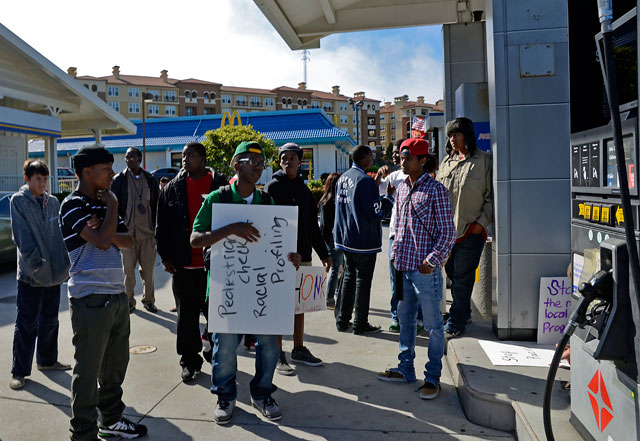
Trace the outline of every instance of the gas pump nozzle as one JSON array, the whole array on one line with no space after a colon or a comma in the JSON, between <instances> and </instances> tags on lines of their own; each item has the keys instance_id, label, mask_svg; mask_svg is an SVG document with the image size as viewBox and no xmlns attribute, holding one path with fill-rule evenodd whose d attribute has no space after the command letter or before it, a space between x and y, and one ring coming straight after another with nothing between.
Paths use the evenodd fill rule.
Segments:
<instances>
[{"instance_id":1,"label":"gas pump nozzle","mask_svg":"<svg viewBox=\"0 0 640 441\"><path fill-rule=\"evenodd\" d=\"M570 335L575 331L576 326L582 327L588 322L587 317L587 311L592 302L596 300L601 300L611 303L613 292L613 277L612 270L600 270L587 282L581 283L578 289L582 296L578 305L570 317L568 325L564 333Z\"/></svg>"}]
</instances>

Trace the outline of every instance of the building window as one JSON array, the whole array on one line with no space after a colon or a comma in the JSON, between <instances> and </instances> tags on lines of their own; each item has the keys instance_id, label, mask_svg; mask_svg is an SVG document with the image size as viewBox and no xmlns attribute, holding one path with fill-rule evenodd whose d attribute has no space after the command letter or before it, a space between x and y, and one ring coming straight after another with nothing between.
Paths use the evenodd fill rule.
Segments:
<instances>
[{"instance_id":1,"label":"building window","mask_svg":"<svg viewBox=\"0 0 640 441\"><path fill-rule=\"evenodd\" d=\"M120 110L120 104L121 103L112 101L108 103L110 107L114 109L114 110L119 112Z\"/></svg>"},{"instance_id":2,"label":"building window","mask_svg":"<svg viewBox=\"0 0 640 441\"><path fill-rule=\"evenodd\" d=\"M140 103L136 102L130 102L128 105L128 112L131 113L140 113Z\"/></svg>"},{"instance_id":3,"label":"building window","mask_svg":"<svg viewBox=\"0 0 640 441\"><path fill-rule=\"evenodd\" d=\"M396 129L395 124L391 124L390 129L391 131L395 131Z\"/></svg>"},{"instance_id":4,"label":"building window","mask_svg":"<svg viewBox=\"0 0 640 441\"><path fill-rule=\"evenodd\" d=\"M231 96L226 94L223 94L222 97L222 104L231 104Z\"/></svg>"},{"instance_id":5,"label":"building window","mask_svg":"<svg viewBox=\"0 0 640 441\"><path fill-rule=\"evenodd\" d=\"M266 107L274 107L274 98L267 97L264 101Z\"/></svg>"},{"instance_id":6,"label":"building window","mask_svg":"<svg viewBox=\"0 0 640 441\"><path fill-rule=\"evenodd\" d=\"M358 123L357 118L356 114L355 116L354 114L352 117L352 122L353 124L357 124Z\"/></svg>"},{"instance_id":7,"label":"building window","mask_svg":"<svg viewBox=\"0 0 640 441\"><path fill-rule=\"evenodd\" d=\"M343 102L344 103L340 103L340 107L339 107L341 111L346 111L347 109L347 104Z\"/></svg>"},{"instance_id":8,"label":"building window","mask_svg":"<svg viewBox=\"0 0 640 441\"><path fill-rule=\"evenodd\" d=\"M158 101L160 100L160 94L158 90L149 89L147 92L153 96L153 100Z\"/></svg>"},{"instance_id":9,"label":"building window","mask_svg":"<svg viewBox=\"0 0 640 441\"><path fill-rule=\"evenodd\" d=\"M108 96L119 96L119 87L115 86L108 86Z\"/></svg>"},{"instance_id":10,"label":"building window","mask_svg":"<svg viewBox=\"0 0 640 441\"><path fill-rule=\"evenodd\" d=\"M215 109L209 108L204 108L203 114L206 115L210 115L215 114Z\"/></svg>"},{"instance_id":11,"label":"building window","mask_svg":"<svg viewBox=\"0 0 640 441\"><path fill-rule=\"evenodd\" d=\"M136 97L136 98L140 96L140 90L139 88L135 88L132 87L128 88L128 96L131 97Z\"/></svg>"},{"instance_id":12,"label":"building window","mask_svg":"<svg viewBox=\"0 0 640 441\"><path fill-rule=\"evenodd\" d=\"M385 114L381 114L380 117L380 121L385 121Z\"/></svg>"},{"instance_id":13,"label":"building window","mask_svg":"<svg viewBox=\"0 0 640 441\"><path fill-rule=\"evenodd\" d=\"M230 108L222 108L221 111L224 115L224 113L228 113L230 114L232 113L232 109Z\"/></svg>"},{"instance_id":14,"label":"building window","mask_svg":"<svg viewBox=\"0 0 640 441\"><path fill-rule=\"evenodd\" d=\"M391 120L395 120L396 118L395 119L395 115L396 114L392 113L390 118Z\"/></svg>"},{"instance_id":15,"label":"building window","mask_svg":"<svg viewBox=\"0 0 640 441\"><path fill-rule=\"evenodd\" d=\"M148 109L148 114L151 115L159 115L159 105L157 104L149 104Z\"/></svg>"},{"instance_id":16,"label":"building window","mask_svg":"<svg viewBox=\"0 0 640 441\"><path fill-rule=\"evenodd\" d=\"M368 137L371 138L375 138L376 136L376 130L374 129L372 130L368 130Z\"/></svg>"},{"instance_id":17,"label":"building window","mask_svg":"<svg viewBox=\"0 0 640 441\"><path fill-rule=\"evenodd\" d=\"M312 101L311 103L311 107L314 108L320 108L320 102L318 101Z\"/></svg>"},{"instance_id":18,"label":"building window","mask_svg":"<svg viewBox=\"0 0 640 441\"><path fill-rule=\"evenodd\" d=\"M344 131L344 132L348 133L348 127L340 127L340 130Z\"/></svg>"},{"instance_id":19,"label":"building window","mask_svg":"<svg viewBox=\"0 0 640 441\"><path fill-rule=\"evenodd\" d=\"M97 87L95 84L91 86L91 90L94 92L97 92Z\"/></svg>"},{"instance_id":20,"label":"building window","mask_svg":"<svg viewBox=\"0 0 640 441\"><path fill-rule=\"evenodd\" d=\"M235 102L237 106L246 106L247 104L247 100L246 96L236 96L236 100Z\"/></svg>"},{"instance_id":21,"label":"building window","mask_svg":"<svg viewBox=\"0 0 640 441\"><path fill-rule=\"evenodd\" d=\"M174 91L165 91L165 101L171 102L175 102L176 100L176 92Z\"/></svg>"},{"instance_id":22,"label":"building window","mask_svg":"<svg viewBox=\"0 0 640 441\"><path fill-rule=\"evenodd\" d=\"M252 96L250 98L251 106L254 107L262 107L261 100L261 98L260 97Z\"/></svg>"},{"instance_id":23,"label":"building window","mask_svg":"<svg viewBox=\"0 0 640 441\"><path fill-rule=\"evenodd\" d=\"M215 100L216 96L216 93L214 92L210 92L210 98L211 100Z\"/></svg>"},{"instance_id":24,"label":"building window","mask_svg":"<svg viewBox=\"0 0 640 441\"><path fill-rule=\"evenodd\" d=\"M381 132L385 132L386 130L386 126L382 125L381 128Z\"/></svg>"},{"instance_id":25,"label":"building window","mask_svg":"<svg viewBox=\"0 0 640 441\"><path fill-rule=\"evenodd\" d=\"M381 143L384 143L386 139L385 135L381 135L380 140L381 138Z\"/></svg>"},{"instance_id":26,"label":"building window","mask_svg":"<svg viewBox=\"0 0 640 441\"><path fill-rule=\"evenodd\" d=\"M374 125L376 124L375 117L368 117L368 125Z\"/></svg>"},{"instance_id":27,"label":"building window","mask_svg":"<svg viewBox=\"0 0 640 441\"><path fill-rule=\"evenodd\" d=\"M348 124L348 115L342 115L341 113L340 118L340 123L343 124Z\"/></svg>"},{"instance_id":28,"label":"building window","mask_svg":"<svg viewBox=\"0 0 640 441\"><path fill-rule=\"evenodd\" d=\"M185 97L186 99L190 99L191 98L191 94L190 91L185 91Z\"/></svg>"},{"instance_id":29,"label":"building window","mask_svg":"<svg viewBox=\"0 0 640 441\"><path fill-rule=\"evenodd\" d=\"M332 103L328 102L323 102L323 110L326 112L333 112L333 107Z\"/></svg>"},{"instance_id":30,"label":"building window","mask_svg":"<svg viewBox=\"0 0 640 441\"><path fill-rule=\"evenodd\" d=\"M171 116L175 116L176 114L176 106L172 105L169 105L165 106L165 115Z\"/></svg>"},{"instance_id":31,"label":"building window","mask_svg":"<svg viewBox=\"0 0 640 441\"><path fill-rule=\"evenodd\" d=\"M192 99L196 99L198 95L197 92L198 91L192 91L191 95Z\"/></svg>"},{"instance_id":32,"label":"building window","mask_svg":"<svg viewBox=\"0 0 640 441\"><path fill-rule=\"evenodd\" d=\"M209 100L209 94L208 92L204 92L203 96L205 100Z\"/></svg>"},{"instance_id":33,"label":"building window","mask_svg":"<svg viewBox=\"0 0 640 441\"><path fill-rule=\"evenodd\" d=\"M357 133L357 128L354 128L353 131L353 137L356 138L357 138L358 132Z\"/></svg>"},{"instance_id":34,"label":"building window","mask_svg":"<svg viewBox=\"0 0 640 441\"><path fill-rule=\"evenodd\" d=\"M393 141L391 142L396 141L396 137L395 135L391 135L391 141Z\"/></svg>"}]
</instances>

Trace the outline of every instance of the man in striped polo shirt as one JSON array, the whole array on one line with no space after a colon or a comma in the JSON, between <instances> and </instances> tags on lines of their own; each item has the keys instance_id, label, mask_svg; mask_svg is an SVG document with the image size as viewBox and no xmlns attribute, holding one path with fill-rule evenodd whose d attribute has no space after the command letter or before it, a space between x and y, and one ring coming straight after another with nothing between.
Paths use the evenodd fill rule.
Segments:
<instances>
[{"instance_id":1,"label":"man in striped polo shirt","mask_svg":"<svg viewBox=\"0 0 640 441\"><path fill-rule=\"evenodd\" d=\"M123 221L118 215L118 200L110 190L113 177L113 155L100 145L93 145L80 148L72 160L79 180L78 188L63 201L60 210L61 229L69 254L71 265L68 289L73 338L75 364L71 384L72 415L70 424L71 440L95 440L99 432L100 437L117 436L135 438L145 435L148 429L143 425L134 423L122 416L125 406L122 400L122 387L129 359L129 300L124 291L124 278L120 249L131 248L132 240Z\"/></svg>"}]
</instances>

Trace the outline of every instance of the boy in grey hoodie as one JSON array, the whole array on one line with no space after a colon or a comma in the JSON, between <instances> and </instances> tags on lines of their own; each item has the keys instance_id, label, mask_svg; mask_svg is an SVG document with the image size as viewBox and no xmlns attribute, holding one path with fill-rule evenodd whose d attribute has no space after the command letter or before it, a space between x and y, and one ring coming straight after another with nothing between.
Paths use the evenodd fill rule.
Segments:
<instances>
[{"instance_id":1,"label":"boy in grey hoodie","mask_svg":"<svg viewBox=\"0 0 640 441\"><path fill-rule=\"evenodd\" d=\"M13 389L19 389L25 386L25 377L30 375L35 348L38 370L68 370L72 366L58 362L58 312L60 300L60 284L67 280L70 262L58 222L60 203L55 197L50 197L46 190L49 173L47 165L39 160L30 159L24 163L24 177L26 184L12 196L10 203L10 212L13 237L17 247L18 262L17 283L17 314L14 332L12 378L9 386Z\"/></svg>"}]
</instances>

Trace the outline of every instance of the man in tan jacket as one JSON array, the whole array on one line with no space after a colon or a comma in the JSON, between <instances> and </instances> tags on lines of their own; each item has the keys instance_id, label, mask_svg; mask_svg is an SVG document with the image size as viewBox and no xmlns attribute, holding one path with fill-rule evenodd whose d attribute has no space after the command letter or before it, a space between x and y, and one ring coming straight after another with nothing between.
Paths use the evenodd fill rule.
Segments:
<instances>
[{"instance_id":1,"label":"man in tan jacket","mask_svg":"<svg viewBox=\"0 0 640 441\"><path fill-rule=\"evenodd\" d=\"M448 337L456 337L462 334L471 317L470 301L475 279L475 272L481 256L487 236L487 228L493 221L492 168L492 159L489 154L478 149L472 121L468 118L461 117L447 123L445 128L448 139L446 150L448 154L442 162L436 177L449 191L454 221L457 232L456 242L445 266L445 270L452 283L451 288L453 301L445 328L445 332Z\"/></svg>"}]
</instances>

